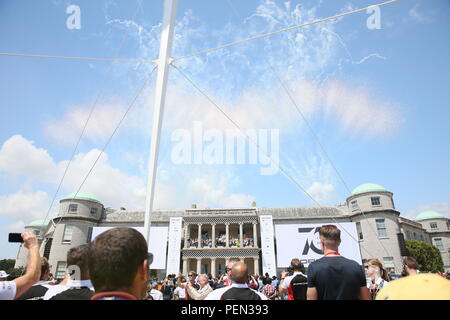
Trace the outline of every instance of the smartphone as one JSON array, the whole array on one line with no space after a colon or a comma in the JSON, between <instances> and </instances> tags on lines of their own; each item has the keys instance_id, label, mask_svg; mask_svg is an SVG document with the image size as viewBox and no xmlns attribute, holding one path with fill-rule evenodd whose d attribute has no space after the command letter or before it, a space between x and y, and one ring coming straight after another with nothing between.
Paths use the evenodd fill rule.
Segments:
<instances>
[{"instance_id":1,"label":"smartphone","mask_svg":"<svg viewBox=\"0 0 450 320\"><path fill-rule=\"evenodd\" d=\"M9 233L8 243L9 242L13 242L18 243L16 242L23 243L23 239L22 238L21 233Z\"/></svg>"}]
</instances>

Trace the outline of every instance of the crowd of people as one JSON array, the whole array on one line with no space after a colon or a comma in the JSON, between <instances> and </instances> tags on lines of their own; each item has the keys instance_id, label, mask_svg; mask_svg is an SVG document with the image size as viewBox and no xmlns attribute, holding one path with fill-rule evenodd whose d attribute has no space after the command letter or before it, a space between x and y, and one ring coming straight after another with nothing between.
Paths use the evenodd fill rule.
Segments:
<instances>
[{"instance_id":1,"label":"crowd of people","mask_svg":"<svg viewBox=\"0 0 450 320\"><path fill-rule=\"evenodd\" d=\"M420 272L416 261L411 256L404 259L404 276L394 281L378 259L369 259L363 267L356 262L341 256L339 252L340 238L340 230L334 225L324 225L319 231L321 245L324 257L310 264L307 271L298 258L292 259L290 267L278 277L268 275L250 275L246 264L238 259L231 259L226 266L225 273L217 277L192 271L187 274L169 275L163 280L149 279L149 268L153 260L153 255L148 252L147 244L141 233L131 228L113 228L99 235L89 244L73 248L67 253L68 275L57 285L52 278L48 261L40 256L37 238L30 232L22 233L24 245L28 250L28 264L24 275L11 281L6 281L7 274L0 270L0 300L136 300L140 299L149 300L347 300L396 299L439 299L450 300L450 281L443 276Z\"/></svg>"},{"instance_id":2,"label":"crowd of people","mask_svg":"<svg viewBox=\"0 0 450 320\"><path fill-rule=\"evenodd\" d=\"M229 247L249 247L253 246L254 242L253 238L244 238L241 245L240 239L238 238L230 238L229 241ZM226 247L226 238L224 237L217 237L215 240L215 246L218 247ZM207 247L212 248L212 239L208 238L203 238L199 241L201 241L201 247L203 248ZM193 238L187 240L188 247L198 247L199 242L198 238Z\"/></svg>"}]
</instances>

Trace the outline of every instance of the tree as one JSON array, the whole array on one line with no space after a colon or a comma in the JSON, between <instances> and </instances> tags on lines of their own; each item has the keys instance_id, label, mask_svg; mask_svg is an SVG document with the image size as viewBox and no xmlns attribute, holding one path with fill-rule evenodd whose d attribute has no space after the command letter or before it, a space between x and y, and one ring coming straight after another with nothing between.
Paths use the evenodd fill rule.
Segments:
<instances>
[{"instance_id":1,"label":"tree","mask_svg":"<svg viewBox=\"0 0 450 320\"><path fill-rule=\"evenodd\" d=\"M15 260L13 259L2 259L4 260L0 260L0 270L4 270L5 272L9 273L10 270L14 268Z\"/></svg>"},{"instance_id":2,"label":"tree","mask_svg":"<svg viewBox=\"0 0 450 320\"><path fill-rule=\"evenodd\" d=\"M15 259L2 259L4 260L0 260L0 270L4 270L8 275L9 273L8 280L11 280L21 276L24 274L24 267L14 268L15 263Z\"/></svg>"},{"instance_id":3,"label":"tree","mask_svg":"<svg viewBox=\"0 0 450 320\"><path fill-rule=\"evenodd\" d=\"M410 256L416 259L420 271L431 272L443 272L443 263L441 255L439 250L434 246L428 243L422 241L414 240L406 240L405 243Z\"/></svg>"}]
</instances>

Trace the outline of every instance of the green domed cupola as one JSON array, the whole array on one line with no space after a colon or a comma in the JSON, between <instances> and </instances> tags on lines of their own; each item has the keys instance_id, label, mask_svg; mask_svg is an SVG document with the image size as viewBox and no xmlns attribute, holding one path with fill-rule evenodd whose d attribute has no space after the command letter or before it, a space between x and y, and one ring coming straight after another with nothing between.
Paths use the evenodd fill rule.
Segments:
<instances>
[{"instance_id":1,"label":"green domed cupola","mask_svg":"<svg viewBox=\"0 0 450 320\"><path fill-rule=\"evenodd\" d=\"M61 199L62 200L68 200L75 199L91 201L99 203L101 203L96 197L95 195L85 192L78 192L78 193L75 198L75 196L76 192L74 192Z\"/></svg>"},{"instance_id":2,"label":"green domed cupola","mask_svg":"<svg viewBox=\"0 0 450 320\"><path fill-rule=\"evenodd\" d=\"M383 191L387 191L385 188L377 184L369 183L365 184L363 184L357 187L352 191L352 195L362 194L363 193L370 192Z\"/></svg>"},{"instance_id":3,"label":"green domed cupola","mask_svg":"<svg viewBox=\"0 0 450 320\"><path fill-rule=\"evenodd\" d=\"M418 215L417 216L414 220L419 221L423 220L432 219L446 218L445 216L441 214L434 211L426 211L422 212Z\"/></svg>"}]
</instances>

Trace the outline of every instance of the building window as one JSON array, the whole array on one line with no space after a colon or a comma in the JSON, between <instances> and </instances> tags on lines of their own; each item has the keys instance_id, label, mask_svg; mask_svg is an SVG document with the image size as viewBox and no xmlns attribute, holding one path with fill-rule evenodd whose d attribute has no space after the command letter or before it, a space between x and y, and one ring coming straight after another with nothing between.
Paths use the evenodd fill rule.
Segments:
<instances>
[{"instance_id":1,"label":"building window","mask_svg":"<svg viewBox=\"0 0 450 320\"><path fill-rule=\"evenodd\" d=\"M411 239L411 234L409 230L406 230L406 237L408 240Z\"/></svg>"},{"instance_id":2,"label":"building window","mask_svg":"<svg viewBox=\"0 0 450 320\"><path fill-rule=\"evenodd\" d=\"M438 227L436 222L432 222L431 221L430 226L432 229L437 229Z\"/></svg>"},{"instance_id":3,"label":"building window","mask_svg":"<svg viewBox=\"0 0 450 320\"><path fill-rule=\"evenodd\" d=\"M363 240L363 235L361 227L361 223L360 222L356 222L356 226L358 234L359 240Z\"/></svg>"},{"instance_id":4,"label":"building window","mask_svg":"<svg viewBox=\"0 0 450 320\"><path fill-rule=\"evenodd\" d=\"M90 211L91 216L92 215L96 215L97 214L97 210L99 209L96 208L91 208Z\"/></svg>"},{"instance_id":5,"label":"building window","mask_svg":"<svg viewBox=\"0 0 450 320\"><path fill-rule=\"evenodd\" d=\"M358 206L357 200L353 200L352 202L351 200L351 205L352 211L357 210L358 210L359 207Z\"/></svg>"},{"instance_id":6,"label":"building window","mask_svg":"<svg viewBox=\"0 0 450 320\"><path fill-rule=\"evenodd\" d=\"M424 239L423 234L420 234L420 240L423 241L424 241Z\"/></svg>"},{"instance_id":7,"label":"building window","mask_svg":"<svg viewBox=\"0 0 450 320\"><path fill-rule=\"evenodd\" d=\"M57 263L57 267L55 277L57 279L64 279L66 275L66 267L67 263L63 261L58 261Z\"/></svg>"},{"instance_id":8,"label":"building window","mask_svg":"<svg viewBox=\"0 0 450 320\"><path fill-rule=\"evenodd\" d=\"M415 241L417 238L416 234L417 233L413 232L413 237Z\"/></svg>"},{"instance_id":9,"label":"building window","mask_svg":"<svg viewBox=\"0 0 450 320\"><path fill-rule=\"evenodd\" d=\"M40 230L34 230L34 234L37 236L41 235L40 234Z\"/></svg>"},{"instance_id":10,"label":"building window","mask_svg":"<svg viewBox=\"0 0 450 320\"><path fill-rule=\"evenodd\" d=\"M47 258L48 259L49 259L51 247L52 245L53 238L47 238L46 240L46 244L45 244L43 257Z\"/></svg>"},{"instance_id":11,"label":"building window","mask_svg":"<svg viewBox=\"0 0 450 320\"><path fill-rule=\"evenodd\" d=\"M394 201L391 197L392 208L395 209Z\"/></svg>"},{"instance_id":12,"label":"building window","mask_svg":"<svg viewBox=\"0 0 450 320\"><path fill-rule=\"evenodd\" d=\"M441 238L436 238L434 239L435 245L439 250L440 251L442 252L445 251L444 248L443 243Z\"/></svg>"},{"instance_id":13,"label":"building window","mask_svg":"<svg viewBox=\"0 0 450 320\"><path fill-rule=\"evenodd\" d=\"M88 227L87 240L87 241L85 242L90 243L92 239L92 235L93 229L92 227Z\"/></svg>"},{"instance_id":14,"label":"building window","mask_svg":"<svg viewBox=\"0 0 450 320\"><path fill-rule=\"evenodd\" d=\"M69 207L69 213L72 213L77 212L78 205L76 204L70 204Z\"/></svg>"},{"instance_id":15,"label":"building window","mask_svg":"<svg viewBox=\"0 0 450 320\"><path fill-rule=\"evenodd\" d=\"M372 206L380 206L380 197L371 197L371 200Z\"/></svg>"},{"instance_id":16,"label":"building window","mask_svg":"<svg viewBox=\"0 0 450 320\"><path fill-rule=\"evenodd\" d=\"M64 231L63 239L63 243L69 243L70 245L72 238L73 230L74 226L72 226L66 225Z\"/></svg>"},{"instance_id":17,"label":"building window","mask_svg":"<svg viewBox=\"0 0 450 320\"><path fill-rule=\"evenodd\" d=\"M387 237L386 225L385 224L385 219L376 219L376 224L379 238L380 237Z\"/></svg>"},{"instance_id":18,"label":"building window","mask_svg":"<svg viewBox=\"0 0 450 320\"><path fill-rule=\"evenodd\" d=\"M391 268L395 268L394 263L394 258L392 257L383 257L383 262L384 266L386 269Z\"/></svg>"}]
</instances>

